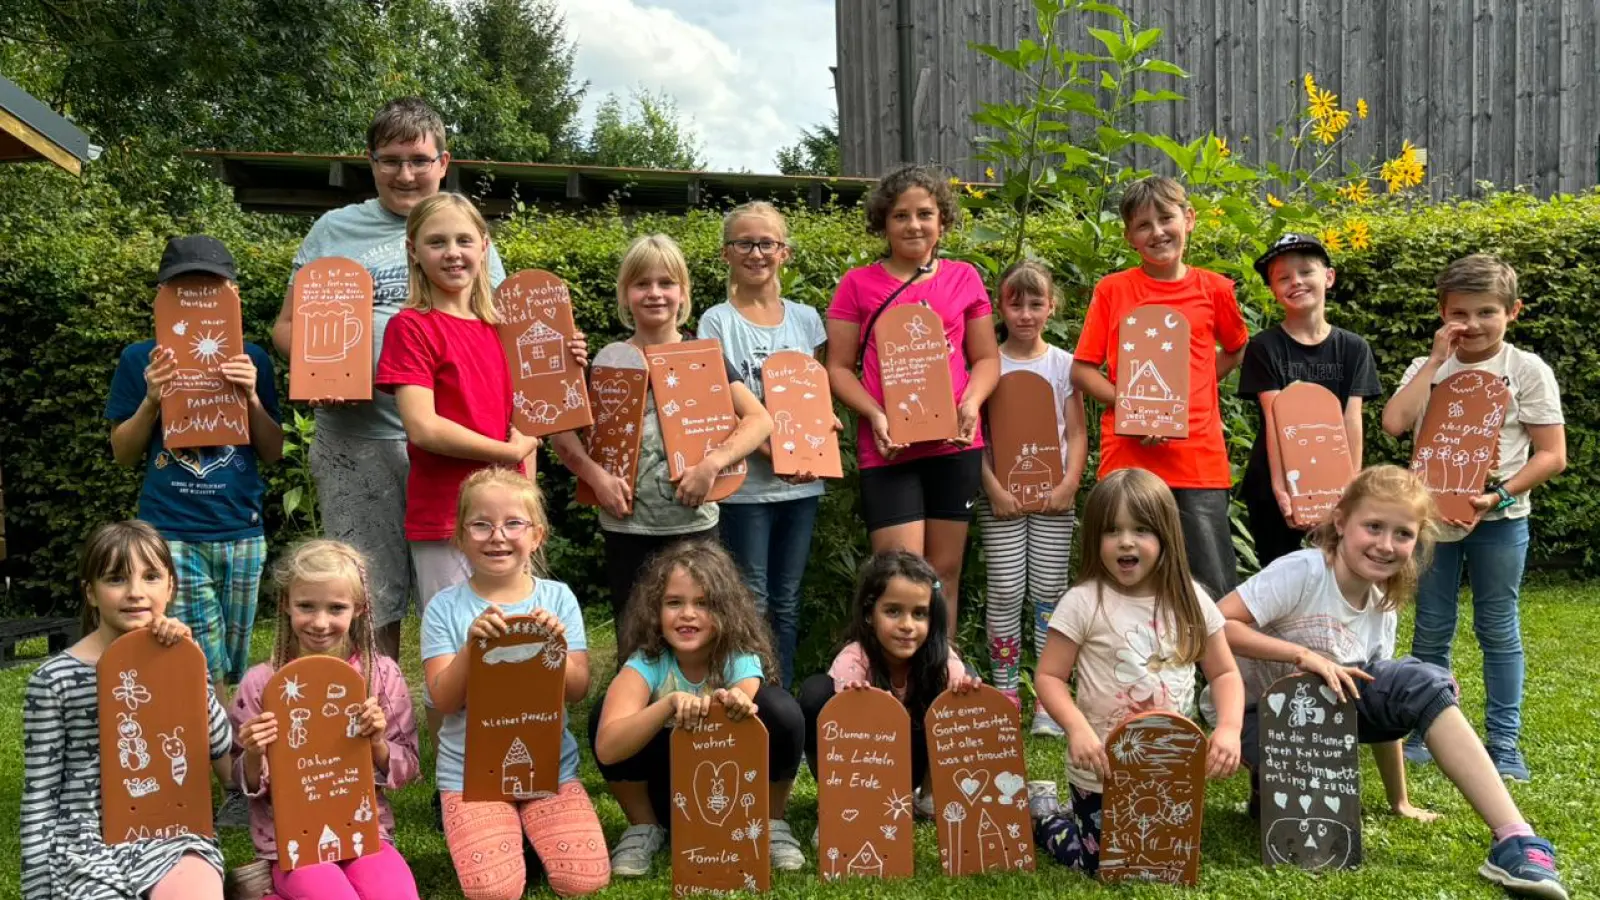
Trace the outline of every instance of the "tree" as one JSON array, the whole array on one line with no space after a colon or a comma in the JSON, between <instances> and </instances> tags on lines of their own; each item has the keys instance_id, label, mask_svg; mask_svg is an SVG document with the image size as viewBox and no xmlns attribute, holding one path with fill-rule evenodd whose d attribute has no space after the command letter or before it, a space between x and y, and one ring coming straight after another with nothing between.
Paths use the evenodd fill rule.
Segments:
<instances>
[{"instance_id":1,"label":"tree","mask_svg":"<svg viewBox=\"0 0 1600 900\"><path fill-rule=\"evenodd\" d=\"M831 123L819 123L812 128L803 128L799 139L795 144L778 149L775 160L780 172L786 175L809 175L836 176L842 174L839 133L839 117L836 110L831 117Z\"/></svg>"},{"instance_id":2,"label":"tree","mask_svg":"<svg viewBox=\"0 0 1600 900\"><path fill-rule=\"evenodd\" d=\"M586 85L573 81L575 46L566 35L564 18L553 0L469 0L460 7L464 36L478 59L478 70L487 86L485 107L501 110L510 130L525 132L522 136L481 132L483 121L476 117L462 119L462 133L485 158L535 161L568 159L578 151L580 142L576 120ZM543 144L542 152L530 155L525 146Z\"/></svg>"},{"instance_id":3,"label":"tree","mask_svg":"<svg viewBox=\"0 0 1600 900\"><path fill-rule=\"evenodd\" d=\"M701 144L682 119L675 101L668 95L640 89L632 92L630 104L626 107L616 94L609 95L601 102L581 161L594 165L689 170L701 170L706 165Z\"/></svg>"}]
</instances>

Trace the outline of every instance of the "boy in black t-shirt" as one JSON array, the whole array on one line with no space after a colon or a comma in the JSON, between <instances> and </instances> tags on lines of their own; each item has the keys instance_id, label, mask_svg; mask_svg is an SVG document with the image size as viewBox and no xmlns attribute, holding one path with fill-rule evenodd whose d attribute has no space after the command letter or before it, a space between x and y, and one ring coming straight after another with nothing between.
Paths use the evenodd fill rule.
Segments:
<instances>
[{"instance_id":1,"label":"boy in black t-shirt","mask_svg":"<svg viewBox=\"0 0 1600 900\"><path fill-rule=\"evenodd\" d=\"M1325 317L1326 294L1335 282L1335 270L1323 245L1310 235L1285 233L1253 264L1285 311L1284 322L1251 338L1242 363L1238 396L1258 400L1263 416L1241 486L1260 567L1301 547L1306 531L1289 522L1290 500L1287 489L1269 465L1268 448L1272 422L1270 406L1277 393L1297 380L1318 384L1334 394L1343 408L1346 436L1355 472L1362 467L1363 432L1361 414L1363 398L1382 395L1371 348L1361 336L1329 324Z\"/></svg>"}]
</instances>

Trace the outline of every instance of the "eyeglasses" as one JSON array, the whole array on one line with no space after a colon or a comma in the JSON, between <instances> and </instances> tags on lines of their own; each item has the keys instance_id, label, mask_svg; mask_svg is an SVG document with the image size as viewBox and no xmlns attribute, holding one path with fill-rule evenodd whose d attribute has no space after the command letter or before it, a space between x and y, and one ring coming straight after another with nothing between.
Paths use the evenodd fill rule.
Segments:
<instances>
[{"instance_id":1,"label":"eyeglasses","mask_svg":"<svg viewBox=\"0 0 1600 900\"><path fill-rule=\"evenodd\" d=\"M372 163L382 172L389 174L399 173L403 168L418 171L427 170L443 157L443 151L431 157L420 156L407 158L368 156Z\"/></svg>"},{"instance_id":2,"label":"eyeglasses","mask_svg":"<svg viewBox=\"0 0 1600 900\"><path fill-rule=\"evenodd\" d=\"M734 248L746 255L758 250L763 255L770 255L786 247L785 243L779 241L769 240L754 241L748 240L735 240L731 241L725 241L724 246Z\"/></svg>"},{"instance_id":3,"label":"eyeglasses","mask_svg":"<svg viewBox=\"0 0 1600 900\"><path fill-rule=\"evenodd\" d=\"M508 540L516 540L528 531L534 524L530 521L518 519L510 519L498 525L487 521L473 521L467 525L467 532L473 539L481 542L491 540L498 531Z\"/></svg>"}]
</instances>

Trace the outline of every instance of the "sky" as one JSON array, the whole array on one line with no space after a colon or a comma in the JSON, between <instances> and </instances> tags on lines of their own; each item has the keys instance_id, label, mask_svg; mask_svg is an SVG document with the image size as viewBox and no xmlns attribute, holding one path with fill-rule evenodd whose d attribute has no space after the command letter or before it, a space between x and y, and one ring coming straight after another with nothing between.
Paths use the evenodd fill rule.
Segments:
<instances>
[{"instance_id":1,"label":"sky","mask_svg":"<svg viewBox=\"0 0 1600 900\"><path fill-rule=\"evenodd\" d=\"M581 116L587 126L601 100L610 92L626 96L638 87L673 96L688 127L698 135L711 171L776 172L774 157L780 147L795 143L802 129L829 121L836 104L830 67L835 63L834 0L557 0L565 13L567 35L578 44L574 77L589 84Z\"/></svg>"}]
</instances>

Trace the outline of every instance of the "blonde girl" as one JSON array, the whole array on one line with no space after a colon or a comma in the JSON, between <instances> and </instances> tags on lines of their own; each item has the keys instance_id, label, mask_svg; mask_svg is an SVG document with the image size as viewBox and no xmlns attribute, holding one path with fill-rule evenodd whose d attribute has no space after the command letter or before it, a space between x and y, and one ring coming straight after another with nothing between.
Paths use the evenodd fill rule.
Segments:
<instances>
[{"instance_id":1,"label":"blonde girl","mask_svg":"<svg viewBox=\"0 0 1600 900\"><path fill-rule=\"evenodd\" d=\"M1432 549L1437 516L1432 498L1417 476L1397 466L1382 465L1364 469L1344 492L1330 519L1312 533L1313 547L1282 556L1220 601L1228 640L1241 659L1249 706L1244 718L1244 756L1252 771L1251 814L1260 815L1256 702L1275 679L1299 671L1316 674L1339 696L1355 703L1360 741L1370 744L1393 813L1428 822L1439 816L1409 802L1401 744L1409 734L1418 734L1442 770L1491 831L1491 846L1479 874L1517 894L1562 900L1568 896L1557 875L1552 844L1534 833L1507 791L1487 750L1459 708L1456 686L1447 670L1411 657L1394 659L1399 607L1415 598L1418 575Z\"/></svg>"},{"instance_id":2,"label":"blonde girl","mask_svg":"<svg viewBox=\"0 0 1600 900\"><path fill-rule=\"evenodd\" d=\"M1029 787L1037 842L1064 866L1091 874L1098 869L1101 793L1109 767L1103 743L1110 730L1135 713L1158 708L1192 716L1195 705L1195 663L1199 663L1211 687L1218 720L1207 754L1207 777L1225 777L1238 768L1243 687L1225 636L1223 616L1189 572L1176 500L1158 477L1139 468L1116 471L1093 487L1085 504L1081 580L1063 597L1050 619L1047 643L1035 676L1039 697L1054 720L1062 724L1067 740L1070 808L1060 805L1052 782L1037 782Z\"/></svg>"},{"instance_id":3,"label":"blonde girl","mask_svg":"<svg viewBox=\"0 0 1600 900\"><path fill-rule=\"evenodd\" d=\"M103 525L89 537L80 555L79 584L84 600L81 616L83 639L38 667L29 679L23 702L22 794L20 807L21 893L24 900L215 900L223 898L222 853L215 839L190 834L136 840L109 845L102 841L100 735L101 721L115 722L111 712L98 708L96 665L111 643L125 634L147 627L164 646L191 639L189 626L166 616L177 578L167 544L150 524L135 520ZM213 769L226 787L232 779L227 755L232 736L226 713L208 686L209 748Z\"/></svg>"},{"instance_id":4,"label":"blonde girl","mask_svg":"<svg viewBox=\"0 0 1600 900\"><path fill-rule=\"evenodd\" d=\"M376 652L365 559L349 545L333 540L310 540L291 548L276 565L272 578L277 589L277 632L271 659L248 670L229 712L237 732L234 754L235 776L250 801L250 830L258 859L269 865L274 894L281 900L345 900L381 896L395 900L414 900L419 894L409 866L394 847L394 816L384 791L398 790L420 775L417 732L408 688L397 662ZM381 848L351 861L303 866L286 873L276 863L278 852L270 794L271 773L266 760L267 749L279 739L282 726L273 713L262 711L264 689L275 672L291 661L309 655L333 656L357 668L367 684L359 720L361 736L368 738L379 789L377 793Z\"/></svg>"},{"instance_id":5,"label":"blonde girl","mask_svg":"<svg viewBox=\"0 0 1600 900\"><path fill-rule=\"evenodd\" d=\"M1056 310L1055 290L1050 270L1037 260L1024 260L1011 265L1001 276L998 292L1005 337L999 348L1001 376L1014 372L1029 372L1042 378L1052 388L1052 406L1060 450L1059 458L1048 461L1049 468L1062 474L1052 486L1042 512L1026 514L1001 480L1019 460L994 460L991 447L984 453L982 475L984 491L975 510L985 552L987 583L985 610L993 684L1016 703L1022 650L1023 600L1032 603L1035 658L1043 654L1049 622L1057 601L1068 586L1077 493L1088 456L1082 396L1071 385L1072 355L1045 341L1044 328ZM1036 697L1032 733L1059 737L1064 733ZM1029 410L1028 415L1042 414L1042 410Z\"/></svg>"},{"instance_id":6,"label":"blonde girl","mask_svg":"<svg viewBox=\"0 0 1600 900\"><path fill-rule=\"evenodd\" d=\"M500 348L486 256L490 242L486 221L465 196L442 192L415 205L407 220L406 245L410 270L410 299L388 324L375 378L377 388L393 394L406 432L410 465L406 493L405 528L423 610L437 592L467 577L466 561L452 543L456 499L465 477L488 465L531 466L538 440L514 430L510 369Z\"/></svg>"},{"instance_id":7,"label":"blonde girl","mask_svg":"<svg viewBox=\"0 0 1600 900\"><path fill-rule=\"evenodd\" d=\"M648 556L673 544L714 534L719 518L719 504L704 501L718 473L748 457L771 433L771 418L732 366L726 367L737 425L729 436L675 482L671 478L653 393L646 394L636 478L631 484L590 458L581 440L572 431L552 436L552 446L567 468L592 488L600 504L599 517L604 541L606 574L614 620L621 621L637 575ZM622 323L633 330L630 338L602 349L596 362L621 359L624 365L645 368L644 349L651 345L675 343L686 339L680 330L692 311L688 265L678 245L666 235L656 234L635 239L622 260L617 281L617 313Z\"/></svg>"},{"instance_id":8,"label":"blonde girl","mask_svg":"<svg viewBox=\"0 0 1600 900\"><path fill-rule=\"evenodd\" d=\"M569 730L563 729L559 784L556 794L527 801L466 801L462 796L467 717L468 641L506 635L508 617L527 616L567 642L564 702L578 702L588 693L590 674L584 620L576 598L566 584L545 577L541 550L549 530L541 492L529 478L513 470L496 467L475 471L462 485L455 520L455 543L470 564L469 578L442 591L423 615L421 649L426 680L425 701L441 718L436 769L445 836L460 885L467 900L507 900L523 896L528 876L521 843L525 835L548 874L551 889L560 897L588 895L608 885L610 874L604 837L593 805L578 777L579 749Z\"/></svg>"},{"instance_id":9,"label":"blonde girl","mask_svg":"<svg viewBox=\"0 0 1600 900\"><path fill-rule=\"evenodd\" d=\"M733 720L756 714L769 732L770 854L773 868L792 872L805 866L804 855L783 814L800 761L804 726L800 706L778 685L768 629L757 613L737 569L726 551L708 540L674 544L651 559L639 579L625 618L618 623L619 655L625 664L590 714L590 739L601 773L630 823L613 850L612 869L619 876L647 875L655 853L665 846L670 782L670 728L696 725L715 702L724 706Z\"/></svg>"},{"instance_id":10,"label":"blonde girl","mask_svg":"<svg viewBox=\"0 0 1600 900\"><path fill-rule=\"evenodd\" d=\"M793 350L814 356L827 339L821 319L813 308L781 297L781 269L790 256L787 222L770 203L756 201L736 207L724 218L722 258L729 268L728 300L710 308L699 318L698 337L720 340L726 358L758 401L765 400L762 365L774 353ZM748 474L740 490L719 503L721 538L742 572L759 610L772 626L784 687L793 683L801 583L809 556L813 526L824 487L813 473L777 477L772 470L770 439L748 457Z\"/></svg>"}]
</instances>

